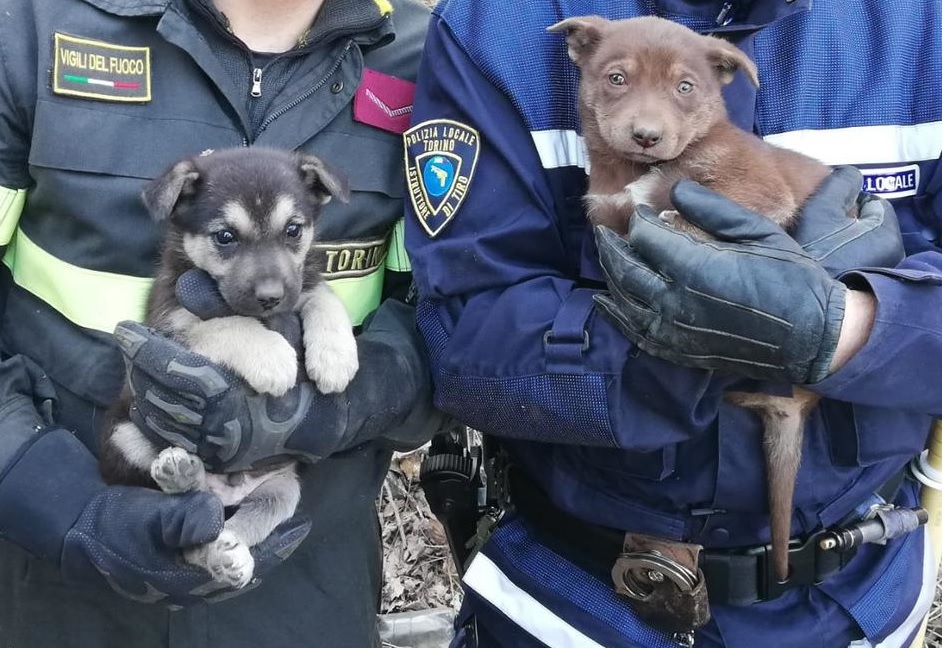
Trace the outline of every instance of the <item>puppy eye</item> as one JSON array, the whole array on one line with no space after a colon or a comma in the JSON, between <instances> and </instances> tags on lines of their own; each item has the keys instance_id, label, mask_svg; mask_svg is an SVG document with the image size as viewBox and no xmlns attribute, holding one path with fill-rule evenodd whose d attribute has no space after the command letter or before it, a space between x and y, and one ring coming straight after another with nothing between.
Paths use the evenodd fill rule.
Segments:
<instances>
[{"instance_id":1,"label":"puppy eye","mask_svg":"<svg viewBox=\"0 0 944 648\"><path fill-rule=\"evenodd\" d=\"M677 87L678 92L682 94L687 94L691 92L694 88L693 83L686 81L681 81Z\"/></svg>"},{"instance_id":2,"label":"puppy eye","mask_svg":"<svg viewBox=\"0 0 944 648\"><path fill-rule=\"evenodd\" d=\"M610 84L617 86L625 85L625 78L622 74L618 73L612 73L607 76Z\"/></svg>"},{"instance_id":3,"label":"puppy eye","mask_svg":"<svg viewBox=\"0 0 944 648\"><path fill-rule=\"evenodd\" d=\"M297 238L301 235L302 231L302 226L296 223L292 223L287 226L285 230L285 235L290 238Z\"/></svg>"},{"instance_id":4,"label":"puppy eye","mask_svg":"<svg viewBox=\"0 0 944 648\"><path fill-rule=\"evenodd\" d=\"M230 245L236 242L236 236L234 232L227 229L216 231L213 236L216 243L222 246Z\"/></svg>"}]
</instances>

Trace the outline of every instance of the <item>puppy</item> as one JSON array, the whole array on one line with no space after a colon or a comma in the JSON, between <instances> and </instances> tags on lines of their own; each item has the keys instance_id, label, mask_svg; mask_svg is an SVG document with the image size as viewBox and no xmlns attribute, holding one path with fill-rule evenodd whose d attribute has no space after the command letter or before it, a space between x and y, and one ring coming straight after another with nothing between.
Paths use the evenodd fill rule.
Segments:
<instances>
[{"instance_id":1,"label":"puppy","mask_svg":"<svg viewBox=\"0 0 944 648\"><path fill-rule=\"evenodd\" d=\"M585 198L589 220L625 235L635 206L646 203L679 229L707 237L676 214L669 198L672 185L681 178L692 179L787 228L795 223L799 208L829 173L828 168L812 158L771 145L729 123L721 91L739 69L758 87L757 66L736 47L718 38L700 35L671 21L650 16L612 22L596 16L570 18L548 28L552 32L565 32L569 56L580 69L579 108L589 161L589 189ZM726 400L757 412L763 423L774 570L782 582L789 577L788 554L794 491L806 416L820 397L794 386L793 398L735 392L726 395Z\"/></svg>"},{"instance_id":2,"label":"puppy","mask_svg":"<svg viewBox=\"0 0 944 648\"><path fill-rule=\"evenodd\" d=\"M280 397L297 383L299 360L296 350L283 336L265 325L289 316L301 318L305 371L322 393L342 392L358 370L357 347L346 310L310 260L315 222L323 205L333 198L348 201L347 184L314 156L255 147L220 151L180 161L144 189L142 198L151 215L167 227L159 266L147 308L147 324L242 377L258 393ZM295 461L285 460L260 469L226 474L208 474L199 458L176 446L159 447L127 418L132 399L128 385L111 410L101 437L101 471L107 482L151 486L172 494L206 489L218 495L225 506L239 506L216 541L184 551L185 561L208 570L215 580L238 588L250 582L255 564L248 548L264 540L276 526L293 515L300 497ZM182 307L174 293L178 278L193 268L203 269L216 280L221 296L234 315L201 320Z\"/></svg>"}]
</instances>

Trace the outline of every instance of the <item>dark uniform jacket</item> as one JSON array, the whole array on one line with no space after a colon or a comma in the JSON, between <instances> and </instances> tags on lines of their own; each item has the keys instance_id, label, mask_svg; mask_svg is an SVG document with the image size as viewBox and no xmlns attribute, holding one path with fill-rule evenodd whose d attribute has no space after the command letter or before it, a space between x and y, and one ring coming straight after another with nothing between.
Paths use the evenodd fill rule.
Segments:
<instances>
[{"instance_id":1,"label":"dark uniform jacket","mask_svg":"<svg viewBox=\"0 0 944 648\"><path fill-rule=\"evenodd\" d=\"M839 371L811 388L824 398L807 422L791 531L799 539L837 523L872 498L925 444L931 420L941 413L941 6L935 2L760 0L724 4L685 0L566 0L550 3L520 1L499 11L491 0L452 0L437 5L425 48L411 130L405 133L409 195L406 235L419 297L418 322L430 349L438 405L465 423L500 440L518 465L560 510L586 523L703 545L711 553L742 552L770 541L759 421L750 413L722 400L729 388L781 393L790 387L680 367L643 353L593 308L592 295L606 289L583 208L587 166L577 105L578 71L569 59L563 37L545 29L568 16L599 15L614 19L653 14L731 39L758 64L761 85L756 92L740 73L724 92L731 120L746 130L834 165L853 164L863 171L866 190L893 201L909 256L896 268L857 268L847 280L874 292L879 308L868 344ZM650 646L676 645L641 622L612 587L609 570L589 574L565 559L573 557L534 531L525 516L507 516L466 572L466 606L503 646L571 645ZM712 604L713 621L698 638L699 646L840 646L846 633L895 646L915 627L933 592L933 568L925 556L921 532L864 548L846 568L814 587L797 587L771 602L742 607ZM913 482L906 482L899 501L913 502Z\"/></svg>"},{"instance_id":2,"label":"dark uniform jacket","mask_svg":"<svg viewBox=\"0 0 944 648\"><path fill-rule=\"evenodd\" d=\"M118 394L125 372L111 335L117 321L141 318L161 238L138 197L143 186L180 158L210 150L260 144L315 153L346 174L353 194L349 205L328 204L318 228L327 276L359 326L386 296L405 293L408 265L399 250L403 199L401 140L428 15L422 5L388 0L327 0L316 21L294 50L282 56L255 56L231 36L207 0L1 0L0 5L0 241L4 246L0 343L4 359L17 358L0 366L0 411L13 367L30 361L53 380L55 424L72 431L94 452L101 410ZM303 470L303 505L315 523L311 534L286 565L269 574L258 588L227 601L178 611L129 601L103 588L66 584L54 565L33 558L13 544L0 540L0 644L14 646L135 646L297 646L317 639L318 645L359 648L377 643L375 624L381 557L374 500L389 461L389 447L418 445L429 432L416 420L432 421L421 404L411 414L414 425L372 432L390 442L365 441ZM390 380L402 385L426 385L425 370L412 375L363 354L361 372L390 372ZM6 429L0 413L0 467L12 457L29 430ZM416 350L411 314L400 343Z\"/></svg>"}]
</instances>

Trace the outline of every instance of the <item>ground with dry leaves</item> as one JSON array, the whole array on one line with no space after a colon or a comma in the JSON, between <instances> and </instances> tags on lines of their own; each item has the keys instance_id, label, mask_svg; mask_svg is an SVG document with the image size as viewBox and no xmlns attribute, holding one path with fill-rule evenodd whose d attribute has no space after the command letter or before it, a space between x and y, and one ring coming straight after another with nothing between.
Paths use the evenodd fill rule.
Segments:
<instances>
[{"instance_id":1,"label":"ground with dry leaves","mask_svg":"<svg viewBox=\"0 0 944 648\"><path fill-rule=\"evenodd\" d=\"M458 610L462 595L458 575L452 562L443 529L430 510L418 482L419 468L423 453L415 452L394 459L378 500L378 505L384 548L384 584L382 594L382 613L402 612L444 607Z\"/></svg>"},{"instance_id":2,"label":"ground with dry leaves","mask_svg":"<svg viewBox=\"0 0 944 648\"><path fill-rule=\"evenodd\" d=\"M458 610L462 597L460 583L449 553L442 527L431 512L418 482L419 468L423 453L418 451L394 459L377 503L384 544L384 585L382 595L382 614L444 609ZM935 602L929 621L924 648L943 648L942 639L941 589L939 580ZM401 644L402 648L414 647Z\"/></svg>"}]
</instances>

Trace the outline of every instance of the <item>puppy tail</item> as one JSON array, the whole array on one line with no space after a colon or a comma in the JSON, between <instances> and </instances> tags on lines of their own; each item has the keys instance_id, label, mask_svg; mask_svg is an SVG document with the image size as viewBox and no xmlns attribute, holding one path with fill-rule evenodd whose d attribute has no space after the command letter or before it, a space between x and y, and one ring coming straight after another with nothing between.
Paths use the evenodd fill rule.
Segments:
<instances>
[{"instance_id":1,"label":"puppy tail","mask_svg":"<svg viewBox=\"0 0 944 648\"><path fill-rule=\"evenodd\" d=\"M795 486L802 450L803 434L808 413L819 400L819 396L794 387L794 396L790 398L753 393L733 392L726 395L726 400L753 411L760 417L763 428L763 445L766 467L770 516L772 556L775 574L780 581L786 581L789 577L789 547Z\"/></svg>"}]
</instances>

